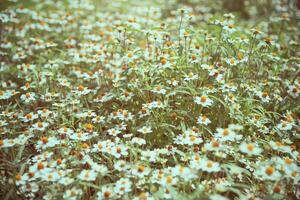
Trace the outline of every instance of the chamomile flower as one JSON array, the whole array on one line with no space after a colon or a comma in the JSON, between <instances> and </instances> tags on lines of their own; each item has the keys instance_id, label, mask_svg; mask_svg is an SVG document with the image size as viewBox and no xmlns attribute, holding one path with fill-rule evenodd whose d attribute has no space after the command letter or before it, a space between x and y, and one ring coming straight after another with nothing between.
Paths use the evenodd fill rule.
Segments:
<instances>
[{"instance_id":1,"label":"chamomile flower","mask_svg":"<svg viewBox=\"0 0 300 200\"><path fill-rule=\"evenodd\" d=\"M151 196L152 195L147 192L140 192L138 196L134 197L133 200L154 200L155 198Z\"/></svg>"},{"instance_id":2,"label":"chamomile flower","mask_svg":"<svg viewBox=\"0 0 300 200\"><path fill-rule=\"evenodd\" d=\"M161 94L166 94L166 92L167 90L162 87L164 86L158 85L155 87L153 88L155 89L150 90L154 93Z\"/></svg>"},{"instance_id":3,"label":"chamomile flower","mask_svg":"<svg viewBox=\"0 0 300 200\"><path fill-rule=\"evenodd\" d=\"M123 145L117 145L113 147L110 153L112 155L117 158L120 158L122 156L127 156L128 154L127 147Z\"/></svg>"},{"instance_id":4,"label":"chamomile flower","mask_svg":"<svg viewBox=\"0 0 300 200\"><path fill-rule=\"evenodd\" d=\"M255 171L255 175L256 175L258 179L267 180L278 181L281 177L282 176L280 172L276 168L274 165L270 165L266 164L267 165L262 165Z\"/></svg>"},{"instance_id":5,"label":"chamomile flower","mask_svg":"<svg viewBox=\"0 0 300 200\"><path fill-rule=\"evenodd\" d=\"M179 81L178 81L174 78L171 79L166 81L169 85L176 87L179 83Z\"/></svg>"},{"instance_id":6,"label":"chamomile flower","mask_svg":"<svg viewBox=\"0 0 300 200\"><path fill-rule=\"evenodd\" d=\"M124 160L119 160L114 164L114 168L119 171L127 171L130 167L130 165Z\"/></svg>"},{"instance_id":7,"label":"chamomile flower","mask_svg":"<svg viewBox=\"0 0 300 200\"><path fill-rule=\"evenodd\" d=\"M284 131L291 130L292 129L294 124L293 123L289 123L288 121L283 120L276 126L279 130Z\"/></svg>"},{"instance_id":8,"label":"chamomile flower","mask_svg":"<svg viewBox=\"0 0 300 200\"><path fill-rule=\"evenodd\" d=\"M178 178L171 175L167 175L165 176L161 179L160 183L163 187L167 187L177 184L178 180Z\"/></svg>"},{"instance_id":9,"label":"chamomile flower","mask_svg":"<svg viewBox=\"0 0 300 200\"><path fill-rule=\"evenodd\" d=\"M225 61L231 66L236 66L238 64L238 60L237 60L233 57L230 58Z\"/></svg>"},{"instance_id":10,"label":"chamomile flower","mask_svg":"<svg viewBox=\"0 0 300 200\"><path fill-rule=\"evenodd\" d=\"M287 91L292 97L297 98L299 96L300 92L299 86L297 85L289 85L288 87L288 91Z\"/></svg>"},{"instance_id":11,"label":"chamomile flower","mask_svg":"<svg viewBox=\"0 0 300 200\"><path fill-rule=\"evenodd\" d=\"M30 122L36 120L34 119L38 119L38 115L33 113L34 112L29 112L31 113L27 113L26 115L20 117L21 121L26 122Z\"/></svg>"},{"instance_id":12,"label":"chamomile flower","mask_svg":"<svg viewBox=\"0 0 300 200\"><path fill-rule=\"evenodd\" d=\"M203 95L200 97L196 96L194 99L194 101L195 103L204 107L209 107L213 104L213 100L212 100L205 95Z\"/></svg>"},{"instance_id":13,"label":"chamomile flower","mask_svg":"<svg viewBox=\"0 0 300 200\"><path fill-rule=\"evenodd\" d=\"M201 115L199 118L198 116L197 123L201 125L204 124L202 125L207 125L211 123L210 119L205 116L206 115Z\"/></svg>"},{"instance_id":14,"label":"chamomile flower","mask_svg":"<svg viewBox=\"0 0 300 200\"><path fill-rule=\"evenodd\" d=\"M185 81L189 81L196 80L198 77L198 75L193 73L194 72L190 72L186 75L185 75L184 79Z\"/></svg>"},{"instance_id":15,"label":"chamomile flower","mask_svg":"<svg viewBox=\"0 0 300 200\"><path fill-rule=\"evenodd\" d=\"M80 197L83 193L84 192L80 189L78 189L74 187L71 189L66 190L63 196L64 199L73 200L79 199L77 198Z\"/></svg>"},{"instance_id":16,"label":"chamomile flower","mask_svg":"<svg viewBox=\"0 0 300 200\"><path fill-rule=\"evenodd\" d=\"M234 141L240 139L241 139L241 135L237 135L232 129L228 128L217 128L217 133L215 133L215 137L220 141Z\"/></svg>"},{"instance_id":17,"label":"chamomile flower","mask_svg":"<svg viewBox=\"0 0 300 200\"><path fill-rule=\"evenodd\" d=\"M98 193L97 191L97 199L99 200L114 199L116 196L115 191L114 193L113 187L112 187L108 185L104 185Z\"/></svg>"},{"instance_id":18,"label":"chamomile flower","mask_svg":"<svg viewBox=\"0 0 300 200\"><path fill-rule=\"evenodd\" d=\"M200 164L200 169L207 172L211 173L212 172L217 172L221 170L220 166L218 162L216 162L206 159L204 159Z\"/></svg>"},{"instance_id":19,"label":"chamomile flower","mask_svg":"<svg viewBox=\"0 0 300 200\"><path fill-rule=\"evenodd\" d=\"M137 130L139 133L145 134L152 133L152 128L148 126L144 126L140 128Z\"/></svg>"},{"instance_id":20,"label":"chamomile flower","mask_svg":"<svg viewBox=\"0 0 300 200\"><path fill-rule=\"evenodd\" d=\"M85 181L95 181L97 177L97 173L93 170L82 170L78 176L79 179Z\"/></svg>"},{"instance_id":21,"label":"chamomile flower","mask_svg":"<svg viewBox=\"0 0 300 200\"><path fill-rule=\"evenodd\" d=\"M76 88L77 89L73 91L74 93L80 96L89 94L91 91L91 90L86 87L82 86L84 85L80 85Z\"/></svg>"},{"instance_id":22,"label":"chamomile flower","mask_svg":"<svg viewBox=\"0 0 300 200\"><path fill-rule=\"evenodd\" d=\"M112 136L116 136L122 132L120 130L115 128L112 128L108 130L107 133Z\"/></svg>"},{"instance_id":23,"label":"chamomile flower","mask_svg":"<svg viewBox=\"0 0 300 200\"><path fill-rule=\"evenodd\" d=\"M125 193L129 193L132 189L131 190L132 184L132 182L127 178L122 178L118 180L115 184L114 190L116 194L121 195L121 196L125 194Z\"/></svg>"},{"instance_id":24,"label":"chamomile flower","mask_svg":"<svg viewBox=\"0 0 300 200\"><path fill-rule=\"evenodd\" d=\"M93 123L98 124L104 124L105 122L105 117L103 116L95 116L92 120Z\"/></svg>"},{"instance_id":25,"label":"chamomile flower","mask_svg":"<svg viewBox=\"0 0 300 200\"><path fill-rule=\"evenodd\" d=\"M32 129L35 130L41 131L45 131L45 130L49 125L49 123L47 122L42 122L40 121L38 122L33 125L32 124Z\"/></svg>"},{"instance_id":26,"label":"chamomile flower","mask_svg":"<svg viewBox=\"0 0 300 200\"><path fill-rule=\"evenodd\" d=\"M242 143L239 147L240 151L243 153L250 155L260 155L263 150L256 145L258 144L252 143Z\"/></svg>"},{"instance_id":27,"label":"chamomile flower","mask_svg":"<svg viewBox=\"0 0 300 200\"><path fill-rule=\"evenodd\" d=\"M261 102L268 103L269 103L271 99L268 92L265 91L265 92L258 91L256 95L263 101Z\"/></svg>"},{"instance_id":28,"label":"chamomile flower","mask_svg":"<svg viewBox=\"0 0 300 200\"><path fill-rule=\"evenodd\" d=\"M22 94L20 98L24 103L28 103L27 104L32 102L36 100L35 97L36 96L34 92L29 92L25 94Z\"/></svg>"},{"instance_id":29,"label":"chamomile flower","mask_svg":"<svg viewBox=\"0 0 300 200\"><path fill-rule=\"evenodd\" d=\"M150 173L150 169L146 166L143 164L138 164L134 166L133 167L131 170L132 175L136 176L140 178L142 178L146 176Z\"/></svg>"},{"instance_id":30,"label":"chamomile flower","mask_svg":"<svg viewBox=\"0 0 300 200\"><path fill-rule=\"evenodd\" d=\"M43 136L38 143L37 142L36 148L40 149L41 148L43 149L56 146L56 145L60 144L60 142L57 138L53 137L49 137Z\"/></svg>"},{"instance_id":31,"label":"chamomile flower","mask_svg":"<svg viewBox=\"0 0 300 200\"><path fill-rule=\"evenodd\" d=\"M131 140L132 145L133 144L137 144L138 146L145 145L146 144L146 140L145 140L142 138L137 137L133 137Z\"/></svg>"}]
</instances>

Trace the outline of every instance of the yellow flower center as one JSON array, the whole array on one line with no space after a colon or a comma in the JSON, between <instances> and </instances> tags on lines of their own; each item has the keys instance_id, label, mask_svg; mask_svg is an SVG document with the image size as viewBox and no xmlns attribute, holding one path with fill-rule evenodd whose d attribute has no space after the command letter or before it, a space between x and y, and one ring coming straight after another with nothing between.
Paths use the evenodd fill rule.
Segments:
<instances>
[{"instance_id":1,"label":"yellow flower center","mask_svg":"<svg viewBox=\"0 0 300 200\"><path fill-rule=\"evenodd\" d=\"M275 167L269 166L265 169L265 173L270 176L273 174L275 169L273 168Z\"/></svg>"},{"instance_id":2,"label":"yellow flower center","mask_svg":"<svg viewBox=\"0 0 300 200\"><path fill-rule=\"evenodd\" d=\"M248 143L247 148L249 151L253 151L254 149L254 145L253 144L249 144Z\"/></svg>"}]
</instances>

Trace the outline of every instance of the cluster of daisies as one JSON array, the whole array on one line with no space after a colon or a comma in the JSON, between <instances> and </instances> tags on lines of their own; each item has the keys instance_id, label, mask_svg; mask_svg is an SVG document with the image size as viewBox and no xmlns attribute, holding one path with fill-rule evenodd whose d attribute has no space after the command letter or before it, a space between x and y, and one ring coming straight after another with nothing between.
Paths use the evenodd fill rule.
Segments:
<instances>
[{"instance_id":1,"label":"cluster of daisies","mask_svg":"<svg viewBox=\"0 0 300 200\"><path fill-rule=\"evenodd\" d=\"M266 198L277 199L300 199L300 193L300 56L299 52L300 36L299 10L288 0L276 0L268 1L274 8L268 17L258 17L259 5L255 6L246 1L250 19L246 20L233 14L223 13L222 4L209 1L126 1L67 0L63 1L39 0L11 1L0 13L0 112L0 196L4 199L41 199L45 200L64 199L68 200L85 199L132 199L143 200L166 199L257 200Z\"/></svg>"}]
</instances>

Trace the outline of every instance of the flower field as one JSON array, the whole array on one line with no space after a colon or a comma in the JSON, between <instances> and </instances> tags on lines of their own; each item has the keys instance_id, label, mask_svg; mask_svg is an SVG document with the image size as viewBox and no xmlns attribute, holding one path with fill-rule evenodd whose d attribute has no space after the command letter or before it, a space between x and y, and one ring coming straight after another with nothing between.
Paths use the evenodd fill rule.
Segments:
<instances>
[{"instance_id":1,"label":"flower field","mask_svg":"<svg viewBox=\"0 0 300 200\"><path fill-rule=\"evenodd\" d=\"M39 199L48 200L130 199L143 200L170 199L187 200L193 199L220 200L300 199L300 10L300 2L296 0L230 0L216 1L194 0L113 0L2 0L0 6L0 197L4 200Z\"/></svg>"}]
</instances>

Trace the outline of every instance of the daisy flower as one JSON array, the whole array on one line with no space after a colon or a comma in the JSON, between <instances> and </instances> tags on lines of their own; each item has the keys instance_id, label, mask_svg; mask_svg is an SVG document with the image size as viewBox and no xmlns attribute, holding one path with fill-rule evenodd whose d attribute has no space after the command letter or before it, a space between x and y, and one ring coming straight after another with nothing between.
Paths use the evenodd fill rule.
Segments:
<instances>
[{"instance_id":1,"label":"daisy flower","mask_svg":"<svg viewBox=\"0 0 300 200\"><path fill-rule=\"evenodd\" d=\"M287 122L289 121L281 120L281 122L276 126L279 130L283 131L287 131L292 129L294 124L292 123Z\"/></svg>"},{"instance_id":2,"label":"daisy flower","mask_svg":"<svg viewBox=\"0 0 300 200\"><path fill-rule=\"evenodd\" d=\"M122 132L120 130L115 128L110 128L112 129L107 130L107 133L112 136L116 136Z\"/></svg>"},{"instance_id":3,"label":"daisy flower","mask_svg":"<svg viewBox=\"0 0 300 200\"><path fill-rule=\"evenodd\" d=\"M262 165L255 171L255 175L256 175L258 179L267 180L278 181L281 177L282 176L280 172L277 170L275 166L271 165Z\"/></svg>"},{"instance_id":4,"label":"daisy flower","mask_svg":"<svg viewBox=\"0 0 300 200\"><path fill-rule=\"evenodd\" d=\"M42 122L40 121L38 122L33 125L32 126L33 131L34 130L43 131L49 126L49 123L47 122Z\"/></svg>"},{"instance_id":5,"label":"daisy flower","mask_svg":"<svg viewBox=\"0 0 300 200\"><path fill-rule=\"evenodd\" d=\"M104 185L98 193L97 191L97 199L100 200L114 199L116 195L114 192L113 187L108 185Z\"/></svg>"},{"instance_id":6,"label":"daisy flower","mask_svg":"<svg viewBox=\"0 0 300 200\"><path fill-rule=\"evenodd\" d=\"M146 143L146 141L142 138L137 137L133 137L131 140L132 145L133 144L137 144L139 146L147 144Z\"/></svg>"},{"instance_id":7,"label":"daisy flower","mask_svg":"<svg viewBox=\"0 0 300 200\"><path fill-rule=\"evenodd\" d=\"M178 178L171 175L167 175L165 176L161 179L160 184L165 187L167 187L177 184L178 180Z\"/></svg>"},{"instance_id":8,"label":"daisy flower","mask_svg":"<svg viewBox=\"0 0 300 200\"><path fill-rule=\"evenodd\" d=\"M300 92L299 86L295 85L289 85L288 87L288 91L287 91L292 97L297 98L299 96Z\"/></svg>"},{"instance_id":9,"label":"daisy flower","mask_svg":"<svg viewBox=\"0 0 300 200\"><path fill-rule=\"evenodd\" d=\"M66 190L63 196L64 199L73 200L79 199L77 198L80 197L83 193L84 192L80 189L78 189L74 187L71 189Z\"/></svg>"},{"instance_id":10,"label":"daisy flower","mask_svg":"<svg viewBox=\"0 0 300 200\"><path fill-rule=\"evenodd\" d=\"M206 159L204 159L200 164L200 169L207 172L211 173L212 172L217 172L221 170L220 166L218 162L216 162Z\"/></svg>"},{"instance_id":11,"label":"daisy flower","mask_svg":"<svg viewBox=\"0 0 300 200\"><path fill-rule=\"evenodd\" d=\"M140 194L132 199L134 200L154 200L155 198L151 196L148 192L142 192L140 193L138 193Z\"/></svg>"},{"instance_id":12,"label":"daisy flower","mask_svg":"<svg viewBox=\"0 0 300 200\"><path fill-rule=\"evenodd\" d=\"M242 153L250 155L260 155L263 150L256 145L258 144L252 143L242 143L239 147L239 149Z\"/></svg>"},{"instance_id":13,"label":"daisy flower","mask_svg":"<svg viewBox=\"0 0 300 200\"><path fill-rule=\"evenodd\" d=\"M263 92L259 91L255 94L262 100L262 102L266 103L270 102L271 99L268 92Z\"/></svg>"},{"instance_id":14,"label":"daisy flower","mask_svg":"<svg viewBox=\"0 0 300 200\"><path fill-rule=\"evenodd\" d=\"M202 95L201 97L196 96L194 99L194 101L195 103L204 107L208 107L212 105L213 104L213 100L209 99L206 95Z\"/></svg>"},{"instance_id":15,"label":"daisy flower","mask_svg":"<svg viewBox=\"0 0 300 200\"><path fill-rule=\"evenodd\" d=\"M150 169L144 165L143 164L139 164L135 166L131 169L132 176L133 175L139 177L139 178L143 178L143 177L148 175L150 173Z\"/></svg>"},{"instance_id":16,"label":"daisy flower","mask_svg":"<svg viewBox=\"0 0 300 200\"><path fill-rule=\"evenodd\" d=\"M38 119L38 115L33 113L33 112L29 113L28 113L24 116L22 116L20 117L21 121L26 122L30 122L36 119Z\"/></svg>"},{"instance_id":17,"label":"daisy flower","mask_svg":"<svg viewBox=\"0 0 300 200\"><path fill-rule=\"evenodd\" d=\"M148 126L144 126L140 128L137 130L139 133L145 134L152 133L152 128Z\"/></svg>"},{"instance_id":18,"label":"daisy flower","mask_svg":"<svg viewBox=\"0 0 300 200\"><path fill-rule=\"evenodd\" d=\"M174 86L174 87L178 85L179 81L178 81L174 78L171 79L166 81L168 84Z\"/></svg>"},{"instance_id":19,"label":"daisy flower","mask_svg":"<svg viewBox=\"0 0 300 200\"><path fill-rule=\"evenodd\" d=\"M93 123L98 124L102 123L103 125L105 122L105 117L103 116L95 116L92 120Z\"/></svg>"},{"instance_id":20,"label":"daisy flower","mask_svg":"<svg viewBox=\"0 0 300 200\"><path fill-rule=\"evenodd\" d=\"M114 192L119 195L121 196L125 194L125 193L129 193L131 191L132 183L128 178L122 178L120 179L115 183Z\"/></svg>"},{"instance_id":21,"label":"daisy flower","mask_svg":"<svg viewBox=\"0 0 300 200\"><path fill-rule=\"evenodd\" d=\"M30 102L35 101L35 93L33 92L30 93L29 91L28 93L24 94L21 95L20 99L25 103L32 103Z\"/></svg>"},{"instance_id":22,"label":"daisy flower","mask_svg":"<svg viewBox=\"0 0 300 200\"><path fill-rule=\"evenodd\" d=\"M122 145L115 145L117 146L113 147L110 153L112 155L117 158L120 158L122 156L126 156L128 155L127 148L126 146Z\"/></svg>"},{"instance_id":23,"label":"daisy flower","mask_svg":"<svg viewBox=\"0 0 300 200\"><path fill-rule=\"evenodd\" d=\"M40 148L44 149L46 148L53 147L61 143L61 141L56 138L52 136L53 137L49 137L43 136L38 143L37 142L36 148L40 149Z\"/></svg>"},{"instance_id":24,"label":"daisy flower","mask_svg":"<svg viewBox=\"0 0 300 200\"><path fill-rule=\"evenodd\" d=\"M124 160L118 160L116 163L115 161L114 168L115 169L119 171L125 171L129 169L130 167L130 165Z\"/></svg>"},{"instance_id":25,"label":"daisy flower","mask_svg":"<svg viewBox=\"0 0 300 200\"><path fill-rule=\"evenodd\" d=\"M206 115L202 115L198 117L197 122L198 124L203 125L207 125L211 123L210 119L205 116Z\"/></svg>"},{"instance_id":26,"label":"daisy flower","mask_svg":"<svg viewBox=\"0 0 300 200\"><path fill-rule=\"evenodd\" d=\"M238 60L234 59L236 58L230 57L232 58L226 59L226 63L230 65L230 66L234 66L238 64Z\"/></svg>"},{"instance_id":27,"label":"daisy flower","mask_svg":"<svg viewBox=\"0 0 300 200\"><path fill-rule=\"evenodd\" d=\"M86 87L82 86L84 85L79 85L76 90L73 91L74 93L80 96L88 94L92 91Z\"/></svg>"},{"instance_id":28,"label":"daisy flower","mask_svg":"<svg viewBox=\"0 0 300 200\"><path fill-rule=\"evenodd\" d=\"M78 176L79 179L85 181L95 181L97 177L97 173L93 170L82 170Z\"/></svg>"},{"instance_id":29,"label":"daisy flower","mask_svg":"<svg viewBox=\"0 0 300 200\"><path fill-rule=\"evenodd\" d=\"M189 81L196 80L198 77L198 75L193 73L194 72L190 72L186 75L185 75L184 79L185 81Z\"/></svg>"},{"instance_id":30,"label":"daisy flower","mask_svg":"<svg viewBox=\"0 0 300 200\"><path fill-rule=\"evenodd\" d=\"M150 90L154 93L161 94L166 94L166 89L164 89L161 85L157 85L154 89Z\"/></svg>"},{"instance_id":31,"label":"daisy flower","mask_svg":"<svg viewBox=\"0 0 300 200\"><path fill-rule=\"evenodd\" d=\"M233 141L241 139L242 136L241 135L237 135L234 130L233 130L229 128L224 128L226 129L221 128L217 128L217 133L215 133L215 138L216 138L220 141Z\"/></svg>"}]
</instances>

